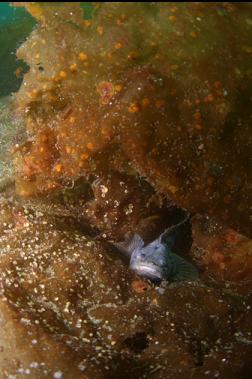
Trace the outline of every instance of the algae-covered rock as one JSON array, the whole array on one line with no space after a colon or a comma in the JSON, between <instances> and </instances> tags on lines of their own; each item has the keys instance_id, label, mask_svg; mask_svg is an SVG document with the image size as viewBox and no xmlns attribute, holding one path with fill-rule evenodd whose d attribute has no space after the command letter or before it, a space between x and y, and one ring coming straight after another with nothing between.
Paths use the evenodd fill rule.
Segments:
<instances>
[{"instance_id":1,"label":"algae-covered rock","mask_svg":"<svg viewBox=\"0 0 252 379\"><path fill-rule=\"evenodd\" d=\"M134 176L141 175L159 191L168 195L179 204L194 212L207 212L250 234L249 222L251 183L249 164L251 152L251 62L252 8L251 3L107 3L97 3L91 20L85 20L79 3L23 3L39 24L23 45L18 49L17 56L27 62L30 68L16 97L18 110L25 113L27 133L27 143L15 154L17 192L24 197L40 196L64 187L64 182L84 176L108 174L112 171ZM104 159L104 151L109 152L110 160Z\"/></svg>"},{"instance_id":2,"label":"algae-covered rock","mask_svg":"<svg viewBox=\"0 0 252 379\"><path fill-rule=\"evenodd\" d=\"M94 4L92 21L84 18L81 3L15 3L25 7L39 23L24 44L18 49L17 56L31 66L15 96L15 107L3 103L0 108L1 140L0 152L2 179L12 179L12 171L6 152L12 150L15 170L16 189L20 198L16 199L11 187L0 199L0 376L9 379L37 378L80 379L152 378L157 379L248 378L251 372L251 295L249 291L251 268L251 240L231 229L231 225L249 234L250 186L249 162L251 147L250 127L252 7L250 3L109 3ZM182 212L170 199L192 212L207 213L207 218L197 215L192 218L193 240L191 256L201 271L198 281L155 285L138 277L129 270L129 262L107 240L120 241L129 232L138 232L145 241L150 241L168 226L176 223ZM23 124L27 130L24 139L20 132ZM229 227L218 224L215 219L222 219ZM189 254L188 247L178 254Z\"/></svg>"},{"instance_id":3,"label":"algae-covered rock","mask_svg":"<svg viewBox=\"0 0 252 379\"><path fill-rule=\"evenodd\" d=\"M229 287L235 286L242 293L248 293L251 291L252 277L252 240L230 228L227 228L213 220L199 216L195 216L192 221L193 239L193 243L191 253L200 266L215 278L215 280L226 282Z\"/></svg>"},{"instance_id":4,"label":"algae-covered rock","mask_svg":"<svg viewBox=\"0 0 252 379\"><path fill-rule=\"evenodd\" d=\"M18 146L26 139L25 133L24 122L20 116L14 116L15 112L15 109L13 105L13 99L10 97L5 97L0 99L0 192L7 186L14 183L14 171L12 161L11 151L15 145Z\"/></svg>"},{"instance_id":5,"label":"algae-covered rock","mask_svg":"<svg viewBox=\"0 0 252 379\"><path fill-rule=\"evenodd\" d=\"M101 379L116 378L188 378L200 379L208 375L223 378L243 378L250 374L251 340L250 328L251 324L250 301L249 296L237 295L235 288L228 292L224 286L210 285L206 282L173 284L165 283L160 287L155 287L148 282L141 280L128 270L128 264L107 244L99 242L80 231L74 220L45 215L40 212L31 211L18 203L1 196L0 203L0 289L0 342L0 371L3 378L15 377L19 379L26 378L28 374L35 379L52 377L72 379L83 378Z\"/></svg>"}]
</instances>

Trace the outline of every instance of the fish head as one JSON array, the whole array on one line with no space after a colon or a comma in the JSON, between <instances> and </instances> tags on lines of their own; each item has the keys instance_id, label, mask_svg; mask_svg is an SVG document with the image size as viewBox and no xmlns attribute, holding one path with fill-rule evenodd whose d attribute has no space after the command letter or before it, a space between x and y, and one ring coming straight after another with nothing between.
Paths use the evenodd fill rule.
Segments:
<instances>
[{"instance_id":1,"label":"fish head","mask_svg":"<svg viewBox=\"0 0 252 379\"><path fill-rule=\"evenodd\" d=\"M167 254L165 246L163 244L154 242L143 248L136 249L132 254L130 262L130 268L139 275L147 278L153 281L160 281L166 279L167 275L167 264L168 266L167 258Z\"/></svg>"}]
</instances>

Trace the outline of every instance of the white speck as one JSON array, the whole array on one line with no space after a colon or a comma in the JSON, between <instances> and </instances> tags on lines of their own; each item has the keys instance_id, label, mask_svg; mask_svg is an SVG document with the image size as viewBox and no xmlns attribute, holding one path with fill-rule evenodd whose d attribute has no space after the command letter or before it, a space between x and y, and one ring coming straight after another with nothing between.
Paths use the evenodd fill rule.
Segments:
<instances>
[{"instance_id":1,"label":"white speck","mask_svg":"<svg viewBox=\"0 0 252 379\"><path fill-rule=\"evenodd\" d=\"M83 372L84 370L85 372L86 366L84 365L84 361L80 362L78 366L79 370Z\"/></svg>"},{"instance_id":2,"label":"white speck","mask_svg":"<svg viewBox=\"0 0 252 379\"><path fill-rule=\"evenodd\" d=\"M20 322L27 325L31 325L31 321L30 320L25 318L21 318Z\"/></svg>"},{"instance_id":3,"label":"white speck","mask_svg":"<svg viewBox=\"0 0 252 379\"><path fill-rule=\"evenodd\" d=\"M30 367L31 368L37 368L39 365L39 363L34 361L35 362L31 362Z\"/></svg>"},{"instance_id":4,"label":"white speck","mask_svg":"<svg viewBox=\"0 0 252 379\"><path fill-rule=\"evenodd\" d=\"M80 319L78 319L76 323L76 328L81 328L81 326L82 320Z\"/></svg>"},{"instance_id":5,"label":"white speck","mask_svg":"<svg viewBox=\"0 0 252 379\"><path fill-rule=\"evenodd\" d=\"M58 371L54 373L54 378L57 379L61 379L63 377L63 373L60 371Z\"/></svg>"},{"instance_id":6,"label":"white speck","mask_svg":"<svg viewBox=\"0 0 252 379\"><path fill-rule=\"evenodd\" d=\"M100 196L105 197L107 192L108 192L108 188L106 186L102 185L100 186L102 194L102 195Z\"/></svg>"},{"instance_id":7,"label":"white speck","mask_svg":"<svg viewBox=\"0 0 252 379\"><path fill-rule=\"evenodd\" d=\"M127 215L133 212L133 204L129 204L128 207L125 208L124 211L126 215Z\"/></svg>"},{"instance_id":8,"label":"white speck","mask_svg":"<svg viewBox=\"0 0 252 379\"><path fill-rule=\"evenodd\" d=\"M67 302L63 311L66 313L69 313L69 310L70 302Z\"/></svg>"}]
</instances>

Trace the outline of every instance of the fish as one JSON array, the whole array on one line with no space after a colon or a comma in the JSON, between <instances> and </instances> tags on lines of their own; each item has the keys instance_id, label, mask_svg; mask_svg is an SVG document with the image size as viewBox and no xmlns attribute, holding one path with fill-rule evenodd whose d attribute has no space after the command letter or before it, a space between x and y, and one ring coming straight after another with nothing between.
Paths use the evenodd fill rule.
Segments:
<instances>
[{"instance_id":1,"label":"fish","mask_svg":"<svg viewBox=\"0 0 252 379\"><path fill-rule=\"evenodd\" d=\"M199 277L199 273L197 269L194 265L175 253L174 252L176 245L180 238L185 238L185 234L188 230L188 222L191 216L187 215L181 222L166 229L157 239L146 245L140 235L136 233L129 237L123 242L115 243L116 247L125 255L128 256L130 269L140 276L142 276L154 282L160 282L164 280L169 281L196 281Z\"/></svg>"}]
</instances>

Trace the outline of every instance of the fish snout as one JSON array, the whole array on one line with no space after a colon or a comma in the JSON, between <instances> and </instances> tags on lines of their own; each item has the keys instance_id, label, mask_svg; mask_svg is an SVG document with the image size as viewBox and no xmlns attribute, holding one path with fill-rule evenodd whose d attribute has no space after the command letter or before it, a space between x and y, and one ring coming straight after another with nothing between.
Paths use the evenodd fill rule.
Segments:
<instances>
[{"instance_id":1,"label":"fish snout","mask_svg":"<svg viewBox=\"0 0 252 379\"><path fill-rule=\"evenodd\" d=\"M136 259L138 260L131 260L130 265L131 270L132 270L138 275L146 278L152 280L150 281L159 282L165 279L165 275L164 271L162 267L156 265L152 262L141 259Z\"/></svg>"}]
</instances>

